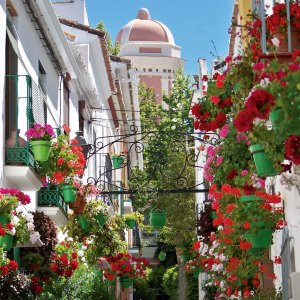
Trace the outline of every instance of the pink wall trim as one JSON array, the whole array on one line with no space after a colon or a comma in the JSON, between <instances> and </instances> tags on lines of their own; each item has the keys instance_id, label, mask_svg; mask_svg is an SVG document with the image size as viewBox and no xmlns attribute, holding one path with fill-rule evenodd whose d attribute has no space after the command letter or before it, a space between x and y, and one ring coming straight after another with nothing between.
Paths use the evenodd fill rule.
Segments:
<instances>
[{"instance_id":1,"label":"pink wall trim","mask_svg":"<svg viewBox=\"0 0 300 300\"><path fill-rule=\"evenodd\" d=\"M161 53L162 51L162 49L161 48L149 47L139 47L139 53Z\"/></svg>"}]
</instances>

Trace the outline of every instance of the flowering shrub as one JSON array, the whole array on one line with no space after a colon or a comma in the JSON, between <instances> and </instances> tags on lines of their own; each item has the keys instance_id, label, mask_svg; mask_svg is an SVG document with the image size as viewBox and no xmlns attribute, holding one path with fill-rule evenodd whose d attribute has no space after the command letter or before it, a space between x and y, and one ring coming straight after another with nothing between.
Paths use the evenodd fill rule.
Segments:
<instances>
[{"instance_id":1,"label":"flowering shrub","mask_svg":"<svg viewBox=\"0 0 300 300\"><path fill-rule=\"evenodd\" d=\"M80 250L79 246L71 241L63 241L56 246L55 252L52 256L52 262L50 266L50 269L56 274L60 276L71 277L75 269L76 270L77 269L79 264L78 259L78 251L81 251Z\"/></svg>"},{"instance_id":2,"label":"flowering shrub","mask_svg":"<svg viewBox=\"0 0 300 300\"><path fill-rule=\"evenodd\" d=\"M101 192L97 187L98 186L90 184L84 185L85 184L80 184L76 187L78 187L78 195L79 195L85 198L90 197L94 197L98 196Z\"/></svg>"},{"instance_id":3,"label":"flowering shrub","mask_svg":"<svg viewBox=\"0 0 300 300\"><path fill-rule=\"evenodd\" d=\"M0 212L6 214L10 213L11 211L17 207L19 203L23 205L29 204L31 200L30 201L30 197L17 189L11 188L0 188Z\"/></svg>"},{"instance_id":4,"label":"flowering shrub","mask_svg":"<svg viewBox=\"0 0 300 300\"><path fill-rule=\"evenodd\" d=\"M25 134L30 141L42 140L49 141L56 137L53 129L51 125L47 125L43 126L40 124L34 124L34 126L33 127L28 129Z\"/></svg>"},{"instance_id":5,"label":"flowering shrub","mask_svg":"<svg viewBox=\"0 0 300 300\"><path fill-rule=\"evenodd\" d=\"M110 263L111 267L111 269L107 269L104 273L104 277L110 280L114 280L116 276L121 277L126 277L132 279L139 277L146 277L145 272L146 266L150 265L149 264L147 260L143 258L134 258L128 253L118 253L117 255L108 257L105 257L108 262Z\"/></svg>"},{"instance_id":6,"label":"flowering shrub","mask_svg":"<svg viewBox=\"0 0 300 300\"><path fill-rule=\"evenodd\" d=\"M12 214L12 218L11 222L15 229L9 233L15 235L14 241L17 243L23 244L29 240L33 245L37 242L40 237L40 236L39 232L35 230L34 219L33 215L30 213L18 207Z\"/></svg>"},{"instance_id":7,"label":"flowering shrub","mask_svg":"<svg viewBox=\"0 0 300 300\"><path fill-rule=\"evenodd\" d=\"M68 134L60 134L57 138L56 142L52 143L49 155L48 161L42 164L39 171L42 177L48 176L50 183L55 185L60 184L68 183L73 185L74 178L78 177L83 175L85 167L85 160L82 147L77 145L78 141L75 139L70 139Z\"/></svg>"}]
</instances>

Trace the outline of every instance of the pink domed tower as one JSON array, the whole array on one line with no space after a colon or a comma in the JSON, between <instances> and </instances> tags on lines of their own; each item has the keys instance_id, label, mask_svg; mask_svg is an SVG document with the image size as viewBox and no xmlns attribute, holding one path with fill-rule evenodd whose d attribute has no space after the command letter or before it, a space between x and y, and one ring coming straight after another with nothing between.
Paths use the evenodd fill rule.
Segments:
<instances>
[{"instance_id":1,"label":"pink domed tower","mask_svg":"<svg viewBox=\"0 0 300 300\"><path fill-rule=\"evenodd\" d=\"M157 94L157 102L162 104L162 92L169 94L174 74L179 67L183 67L184 63L180 56L180 47L176 45L172 33L165 25L158 21L152 19L147 8L142 8L138 11L137 18L131 21L120 29L116 39L120 46L120 57L127 58L131 60L132 69L130 71L130 75L132 80L137 83L141 82L145 82L148 87L153 87Z\"/></svg>"}]
</instances>

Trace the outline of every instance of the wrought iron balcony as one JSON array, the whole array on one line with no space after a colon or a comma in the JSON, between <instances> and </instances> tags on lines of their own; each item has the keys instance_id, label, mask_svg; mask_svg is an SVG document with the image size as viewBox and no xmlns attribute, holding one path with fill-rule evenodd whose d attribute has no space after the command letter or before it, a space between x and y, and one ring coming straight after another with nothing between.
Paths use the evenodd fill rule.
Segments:
<instances>
[{"instance_id":1,"label":"wrought iron balcony","mask_svg":"<svg viewBox=\"0 0 300 300\"><path fill-rule=\"evenodd\" d=\"M61 209L65 216L67 216L68 212L68 206L64 201L64 199L60 192L60 190L58 186L54 186L56 187L41 188L39 192L38 193L38 206L43 207L57 207Z\"/></svg>"}]
</instances>

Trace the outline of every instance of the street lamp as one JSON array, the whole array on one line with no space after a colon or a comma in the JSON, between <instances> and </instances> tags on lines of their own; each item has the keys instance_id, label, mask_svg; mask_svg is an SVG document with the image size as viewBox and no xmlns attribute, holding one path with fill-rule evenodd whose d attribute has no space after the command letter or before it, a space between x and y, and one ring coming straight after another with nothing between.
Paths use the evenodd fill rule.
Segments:
<instances>
[{"instance_id":1,"label":"street lamp","mask_svg":"<svg viewBox=\"0 0 300 300\"><path fill-rule=\"evenodd\" d=\"M89 144L87 144L87 142L84 137L82 131L79 131L75 132L76 135L74 139L76 139L78 143L78 145L82 147L83 148L83 152L85 160L87 160L89 150L90 150L91 145Z\"/></svg>"}]
</instances>

